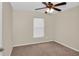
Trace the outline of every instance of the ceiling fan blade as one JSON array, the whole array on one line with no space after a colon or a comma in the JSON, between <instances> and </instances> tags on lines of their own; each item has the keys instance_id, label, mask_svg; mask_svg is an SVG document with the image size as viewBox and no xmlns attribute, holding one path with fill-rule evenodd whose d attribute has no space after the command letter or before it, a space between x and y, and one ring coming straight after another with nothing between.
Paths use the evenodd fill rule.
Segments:
<instances>
[{"instance_id":1,"label":"ceiling fan blade","mask_svg":"<svg viewBox=\"0 0 79 59\"><path fill-rule=\"evenodd\" d=\"M44 9L48 7L43 7L41 8L34 9L37 10Z\"/></svg>"},{"instance_id":2,"label":"ceiling fan blade","mask_svg":"<svg viewBox=\"0 0 79 59\"><path fill-rule=\"evenodd\" d=\"M46 2L42 2L43 4L47 6L47 3Z\"/></svg>"},{"instance_id":3,"label":"ceiling fan blade","mask_svg":"<svg viewBox=\"0 0 79 59\"><path fill-rule=\"evenodd\" d=\"M57 4L53 5L55 6L59 6L68 4L66 2L62 2Z\"/></svg>"},{"instance_id":4,"label":"ceiling fan blade","mask_svg":"<svg viewBox=\"0 0 79 59\"><path fill-rule=\"evenodd\" d=\"M57 11L61 11L61 9L56 8L52 8Z\"/></svg>"}]
</instances>

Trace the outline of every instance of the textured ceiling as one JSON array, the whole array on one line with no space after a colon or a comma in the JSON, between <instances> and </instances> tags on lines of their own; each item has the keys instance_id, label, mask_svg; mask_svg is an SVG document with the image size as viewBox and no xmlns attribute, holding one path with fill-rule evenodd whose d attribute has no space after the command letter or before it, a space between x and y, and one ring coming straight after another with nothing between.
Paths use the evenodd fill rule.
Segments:
<instances>
[{"instance_id":1,"label":"textured ceiling","mask_svg":"<svg viewBox=\"0 0 79 59\"><path fill-rule=\"evenodd\" d=\"M38 11L42 12L46 9L40 10L36 10L34 9L46 6L44 5L40 2L11 2L11 4L14 10L21 11ZM67 2L67 5L65 5L57 7L58 8L62 9L62 11L64 11L71 8L75 7L79 5L79 2ZM53 2L55 4L60 2ZM56 12L56 11L55 10L55 12Z\"/></svg>"}]
</instances>

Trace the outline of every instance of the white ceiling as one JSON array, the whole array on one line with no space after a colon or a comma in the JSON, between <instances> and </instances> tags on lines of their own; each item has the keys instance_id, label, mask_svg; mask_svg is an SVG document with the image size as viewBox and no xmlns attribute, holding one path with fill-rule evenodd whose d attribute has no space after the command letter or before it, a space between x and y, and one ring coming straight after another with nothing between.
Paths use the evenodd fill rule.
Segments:
<instances>
[{"instance_id":1,"label":"white ceiling","mask_svg":"<svg viewBox=\"0 0 79 59\"><path fill-rule=\"evenodd\" d=\"M41 12L42 11L43 13L43 10L35 10L36 8L45 7L45 5L44 5L40 2L11 2L11 4L14 10L21 11L40 11ZM62 11L67 10L71 8L75 7L79 5L79 2L67 2L67 5L59 6L58 8L62 9ZM53 2L55 4L60 2ZM44 8L44 10L45 10L45 9ZM55 10L55 12L56 12L56 11Z\"/></svg>"}]
</instances>

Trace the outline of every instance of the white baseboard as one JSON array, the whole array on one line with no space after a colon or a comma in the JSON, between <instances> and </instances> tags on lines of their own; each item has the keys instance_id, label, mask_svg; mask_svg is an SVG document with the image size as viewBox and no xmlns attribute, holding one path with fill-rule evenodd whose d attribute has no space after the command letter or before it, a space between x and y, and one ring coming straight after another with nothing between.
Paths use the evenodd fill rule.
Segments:
<instances>
[{"instance_id":1,"label":"white baseboard","mask_svg":"<svg viewBox=\"0 0 79 59\"><path fill-rule=\"evenodd\" d=\"M9 56L11 56L11 55L13 48L10 50L10 52Z\"/></svg>"},{"instance_id":2,"label":"white baseboard","mask_svg":"<svg viewBox=\"0 0 79 59\"><path fill-rule=\"evenodd\" d=\"M69 46L68 45L61 42L55 40L55 42L59 43L60 44L73 50L79 52L79 50Z\"/></svg>"},{"instance_id":3,"label":"white baseboard","mask_svg":"<svg viewBox=\"0 0 79 59\"><path fill-rule=\"evenodd\" d=\"M7 53L5 50L2 52L2 56L11 56L11 55L13 48L9 49L9 50Z\"/></svg>"},{"instance_id":4,"label":"white baseboard","mask_svg":"<svg viewBox=\"0 0 79 59\"><path fill-rule=\"evenodd\" d=\"M35 42L32 43L22 44L14 46L13 47L21 46L34 44L43 43L53 41L53 40L49 40L47 41ZM61 42L54 40L56 42L60 44L69 48L75 51L79 52L79 50L69 46Z\"/></svg>"},{"instance_id":5,"label":"white baseboard","mask_svg":"<svg viewBox=\"0 0 79 59\"><path fill-rule=\"evenodd\" d=\"M42 43L53 41L54 40L49 40L45 41L35 42L32 43L22 44L14 46L12 47L15 47L27 45L35 44Z\"/></svg>"}]
</instances>

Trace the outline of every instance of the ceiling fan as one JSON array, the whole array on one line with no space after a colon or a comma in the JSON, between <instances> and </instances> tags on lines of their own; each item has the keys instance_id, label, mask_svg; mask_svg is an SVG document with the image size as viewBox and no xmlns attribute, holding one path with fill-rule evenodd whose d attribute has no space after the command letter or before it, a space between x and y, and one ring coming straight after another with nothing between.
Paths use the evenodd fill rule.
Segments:
<instances>
[{"instance_id":1,"label":"ceiling fan","mask_svg":"<svg viewBox=\"0 0 79 59\"><path fill-rule=\"evenodd\" d=\"M53 11L54 10L59 11L63 11L60 9L56 7L68 4L66 2L62 2L54 5L52 2L47 2L49 3L45 2L42 2L42 4L43 4L47 7L38 8L34 10L38 10L45 9L47 8L48 9L44 12L47 14L48 12L52 13Z\"/></svg>"}]
</instances>

